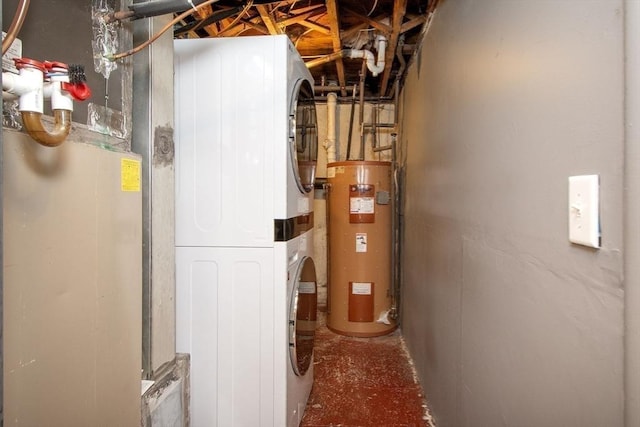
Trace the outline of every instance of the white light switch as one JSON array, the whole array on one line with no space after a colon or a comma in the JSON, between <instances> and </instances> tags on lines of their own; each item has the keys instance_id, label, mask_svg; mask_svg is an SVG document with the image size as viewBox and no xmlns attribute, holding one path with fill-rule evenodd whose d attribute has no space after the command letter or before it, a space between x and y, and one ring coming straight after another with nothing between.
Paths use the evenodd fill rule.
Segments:
<instances>
[{"instance_id":1,"label":"white light switch","mask_svg":"<svg viewBox=\"0 0 640 427\"><path fill-rule=\"evenodd\" d=\"M583 175L577 176L569 177L569 240L574 243L596 248L600 247L599 199L599 175Z\"/></svg>"}]
</instances>

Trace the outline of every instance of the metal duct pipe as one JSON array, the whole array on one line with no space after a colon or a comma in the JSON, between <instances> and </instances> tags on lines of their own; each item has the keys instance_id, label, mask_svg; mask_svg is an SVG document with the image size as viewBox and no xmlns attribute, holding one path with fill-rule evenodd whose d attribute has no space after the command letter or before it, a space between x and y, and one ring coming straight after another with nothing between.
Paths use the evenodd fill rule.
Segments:
<instances>
[{"instance_id":1,"label":"metal duct pipe","mask_svg":"<svg viewBox=\"0 0 640 427\"><path fill-rule=\"evenodd\" d=\"M352 95L350 113L347 148L346 160L350 160L351 146L351 141L353 128L354 116L355 107L356 91L356 85L354 85Z\"/></svg>"},{"instance_id":2,"label":"metal duct pipe","mask_svg":"<svg viewBox=\"0 0 640 427\"><path fill-rule=\"evenodd\" d=\"M365 151L364 129L362 125L364 124L364 107L365 103L364 94L364 89L366 70L366 63L363 61L360 78L360 104L359 115L360 135L361 139L360 148L360 153L359 160L365 160Z\"/></svg>"},{"instance_id":3,"label":"metal duct pipe","mask_svg":"<svg viewBox=\"0 0 640 427\"><path fill-rule=\"evenodd\" d=\"M401 242L400 209L401 205L400 194L400 180L399 176L401 172L398 162L397 155L397 134L393 133L391 145L392 153L392 195L393 199L392 208L391 226L392 262L391 268L392 276L390 284L391 306L389 313L389 317L396 322L399 318L400 284L400 270Z\"/></svg>"}]
</instances>

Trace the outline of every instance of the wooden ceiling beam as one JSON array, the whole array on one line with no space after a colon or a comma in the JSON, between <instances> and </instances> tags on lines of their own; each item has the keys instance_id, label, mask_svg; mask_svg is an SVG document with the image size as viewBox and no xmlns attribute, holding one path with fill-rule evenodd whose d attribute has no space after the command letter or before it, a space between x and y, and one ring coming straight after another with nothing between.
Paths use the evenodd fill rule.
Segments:
<instances>
[{"instance_id":1,"label":"wooden ceiling beam","mask_svg":"<svg viewBox=\"0 0 640 427\"><path fill-rule=\"evenodd\" d=\"M350 38L354 36L359 32L363 30L366 30L370 26L366 23L361 23L359 24L351 27L341 32L341 38L346 39Z\"/></svg>"},{"instance_id":2,"label":"wooden ceiling beam","mask_svg":"<svg viewBox=\"0 0 640 427\"><path fill-rule=\"evenodd\" d=\"M289 26L295 24L300 23L312 17L326 12L322 10L315 9L315 10L310 11L303 13L297 14L292 17L285 19L279 21L279 23L285 26Z\"/></svg>"},{"instance_id":3,"label":"wooden ceiling beam","mask_svg":"<svg viewBox=\"0 0 640 427\"><path fill-rule=\"evenodd\" d=\"M264 5L257 5L255 6L259 13L262 20L268 29L270 34L273 35L283 34L282 30L272 18L266 6Z\"/></svg>"},{"instance_id":4,"label":"wooden ceiling beam","mask_svg":"<svg viewBox=\"0 0 640 427\"><path fill-rule=\"evenodd\" d=\"M356 12L348 8L344 8L345 11L354 16L381 32L387 37L391 34L392 30L390 26L383 24L378 17L374 19ZM387 15L383 15L382 18L389 16Z\"/></svg>"},{"instance_id":5,"label":"wooden ceiling beam","mask_svg":"<svg viewBox=\"0 0 640 427\"><path fill-rule=\"evenodd\" d=\"M262 18L255 16L248 19L244 18L240 19L236 25L232 28L226 28L220 32L227 36L232 37L240 34L250 28L261 33L265 35L270 35L269 29L265 26L257 22L262 22Z\"/></svg>"},{"instance_id":6,"label":"wooden ceiling beam","mask_svg":"<svg viewBox=\"0 0 640 427\"><path fill-rule=\"evenodd\" d=\"M308 19L326 13L326 10L322 10L318 8L315 8L312 10L304 13L298 14L293 17L281 20L279 23L281 26L286 27L291 25L298 24L314 30L323 34L327 35L331 35L331 29L311 21L308 21Z\"/></svg>"},{"instance_id":7,"label":"wooden ceiling beam","mask_svg":"<svg viewBox=\"0 0 640 427\"><path fill-rule=\"evenodd\" d=\"M323 34L327 35L331 35L331 31L330 28L325 27L321 25L308 21L300 21L299 24L306 27Z\"/></svg>"},{"instance_id":8,"label":"wooden ceiling beam","mask_svg":"<svg viewBox=\"0 0 640 427\"><path fill-rule=\"evenodd\" d=\"M198 14L201 21L205 19L209 16L213 14L213 9L211 5L209 5L205 7L198 10ZM216 36L218 32L217 25L216 27L215 23L205 26L204 29L210 36Z\"/></svg>"},{"instance_id":9,"label":"wooden ceiling beam","mask_svg":"<svg viewBox=\"0 0 640 427\"><path fill-rule=\"evenodd\" d=\"M394 0L393 15L391 32L385 54L385 67L380 84L379 92L381 96L385 95L388 87L389 79L391 74L392 66L398 43L399 37L401 33L402 22L406 11L407 4L407 0Z\"/></svg>"},{"instance_id":10,"label":"wooden ceiling beam","mask_svg":"<svg viewBox=\"0 0 640 427\"><path fill-rule=\"evenodd\" d=\"M326 11L326 6L323 4L318 4L314 5L297 8L293 10L290 10L289 13L299 16L301 14L302 14L320 9L322 9L323 13Z\"/></svg>"},{"instance_id":11,"label":"wooden ceiling beam","mask_svg":"<svg viewBox=\"0 0 640 427\"><path fill-rule=\"evenodd\" d=\"M206 31L209 36L215 36L217 29L210 29L211 25L206 27L202 27L198 24L205 19L213 13L212 6L208 5L201 8L194 14L190 18L194 20L190 22L181 19L180 24L185 28L190 27L189 29L180 33L181 34L187 34L189 38L198 38L202 37L196 32L199 29Z\"/></svg>"},{"instance_id":12,"label":"wooden ceiling beam","mask_svg":"<svg viewBox=\"0 0 640 427\"><path fill-rule=\"evenodd\" d=\"M412 19L402 24L400 31L401 34L406 32L418 26L423 25L426 21L426 16L419 16L417 17Z\"/></svg>"},{"instance_id":13,"label":"wooden ceiling beam","mask_svg":"<svg viewBox=\"0 0 640 427\"><path fill-rule=\"evenodd\" d=\"M326 0L327 13L329 20L329 24L332 38L333 52L337 54L338 52L342 51L342 45L340 35L339 13L338 12L337 0ZM335 62L339 84L341 88L341 94L344 98L347 96L344 64L341 57L335 60Z\"/></svg>"}]
</instances>

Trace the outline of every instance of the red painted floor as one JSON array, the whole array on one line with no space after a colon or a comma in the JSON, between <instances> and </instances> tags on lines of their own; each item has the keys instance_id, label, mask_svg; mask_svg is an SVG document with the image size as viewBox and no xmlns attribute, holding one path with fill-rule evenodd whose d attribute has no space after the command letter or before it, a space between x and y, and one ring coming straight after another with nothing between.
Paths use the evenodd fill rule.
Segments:
<instances>
[{"instance_id":1,"label":"red painted floor","mask_svg":"<svg viewBox=\"0 0 640 427\"><path fill-rule=\"evenodd\" d=\"M400 332L396 331L383 337L367 338L354 338L335 334L327 329L322 314L319 328L316 333L316 342L314 366L315 371L314 384L301 425L301 427L327 427L331 426L352 427L427 427L431 426L426 403L421 388L416 379L412 365L403 343Z\"/></svg>"}]
</instances>

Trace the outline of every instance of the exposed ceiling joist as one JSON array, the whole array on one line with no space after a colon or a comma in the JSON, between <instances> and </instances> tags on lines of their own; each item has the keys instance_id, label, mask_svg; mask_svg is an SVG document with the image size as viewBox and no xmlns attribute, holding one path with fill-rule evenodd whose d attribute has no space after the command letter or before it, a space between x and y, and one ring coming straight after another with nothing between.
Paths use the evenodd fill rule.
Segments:
<instances>
[{"instance_id":1,"label":"exposed ceiling joist","mask_svg":"<svg viewBox=\"0 0 640 427\"><path fill-rule=\"evenodd\" d=\"M257 5L256 7L264 23L268 29L270 34L275 35L283 34L282 30L272 18L266 5Z\"/></svg>"},{"instance_id":2,"label":"exposed ceiling joist","mask_svg":"<svg viewBox=\"0 0 640 427\"><path fill-rule=\"evenodd\" d=\"M344 10L354 16L381 32L387 37L389 36L392 30L391 27L381 22L384 19L389 17L389 15L383 15L378 18L380 19L372 19L367 16L358 13L346 7Z\"/></svg>"},{"instance_id":3,"label":"exposed ceiling joist","mask_svg":"<svg viewBox=\"0 0 640 427\"><path fill-rule=\"evenodd\" d=\"M220 0L181 21L181 26L174 30L175 37L188 37L192 38L254 36L286 34L307 64L317 86L334 86L329 90L337 90L344 99L347 95L347 89L360 82L362 60L341 56L348 49L369 49L375 52L372 42L375 34L383 34L387 39L387 49L385 53L385 70L377 76L366 73L364 88L367 96L385 98L396 77L402 83L405 65L416 49L438 1L432 0L285 0L278 1L254 0ZM400 46L401 37L404 43ZM327 94L326 90L319 95Z\"/></svg>"},{"instance_id":4,"label":"exposed ceiling joist","mask_svg":"<svg viewBox=\"0 0 640 427\"><path fill-rule=\"evenodd\" d=\"M342 51L342 44L340 36L340 30L338 9L337 0L326 0L327 13L329 20L329 24L332 34L333 53L337 53ZM344 97L348 96L345 88L346 84L344 65L342 58L338 57L335 62L339 85L341 89L341 95Z\"/></svg>"},{"instance_id":5,"label":"exposed ceiling joist","mask_svg":"<svg viewBox=\"0 0 640 427\"><path fill-rule=\"evenodd\" d=\"M386 64L381 81L379 90L379 94L383 96L386 94L390 75L391 75L392 65L398 43L402 23L406 10L407 0L395 0L394 5L392 23L392 29L390 37L389 37L387 49L385 53L385 64Z\"/></svg>"},{"instance_id":6,"label":"exposed ceiling joist","mask_svg":"<svg viewBox=\"0 0 640 427\"><path fill-rule=\"evenodd\" d=\"M400 33L404 33L418 26L423 25L426 21L426 16L422 15L419 16L414 18L402 24L400 31Z\"/></svg>"}]
</instances>

